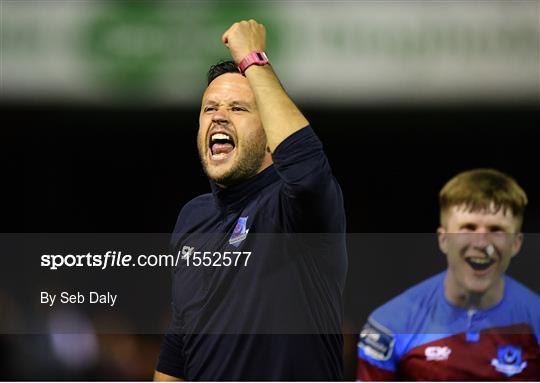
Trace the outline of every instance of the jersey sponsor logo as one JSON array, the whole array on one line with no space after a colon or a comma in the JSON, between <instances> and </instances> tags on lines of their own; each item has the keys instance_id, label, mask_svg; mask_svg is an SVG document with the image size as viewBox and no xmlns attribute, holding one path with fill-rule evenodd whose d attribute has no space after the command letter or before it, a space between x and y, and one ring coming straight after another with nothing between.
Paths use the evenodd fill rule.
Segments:
<instances>
[{"instance_id":1,"label":"jersey sponsor logo","mask_svg":"<svg viewBox=\"0 0 540 383\"><path fill-rule=\"evenodd\" d=\"M392 333L388 330L370 320L366 323L361 332L358 346L365 354L367 356L376 360L383 361L387 360L391 357L394 347L395 339Z\"/></svg>"},{"instance_id":2,"label":"jersey sponsor logo","mask_svg":"<svg viewBox=\"0 0 540 383\"><path fill-rule=\"evenodd\" d=\"M185 260L189 260L188 259L191 255L193 253L194 247L191 247L186 245L182 247L181 252L181 259Z\"/></svg>"},{"instance_id":3,"label":"jersey sponsor logo","mask_svg":"<svg viewBox=\"0 0 540 383\"><path fill-rule=\"evenodd\" d=\"M499 346L497 349L497 358L492 359L491 364L498 371L504 374L508 377L521 373L527 366L527 362L522 361L522 351L520 347L509 345Z\"/></svg>"},{"instance_id":4,"label":"jersey sponsor logo","mask_svg":"<svg viewBox=\"0 0 540 383\"><path fill-rule=\"evenodd\" d=\"M246 238L249 231L250 230L246 228L248 216L244 217L239 218L231 236L229 240L229 244L234 245L232 246L238 247L241 243Z\"/></svg>"},{"instance_id":5,"label":"jersey sponsor logo","mask_svg":"<svg viewBox=\"0 0 540 383\"><path fill-rule=\"evenodd\" d=\"M425 352L426 360L429 361L441 361L448 360L449 357L452 351L449 347L445 346L442 347L438 346L428 346L430 347L426 347Z\"/></svg>"}]
</instances>

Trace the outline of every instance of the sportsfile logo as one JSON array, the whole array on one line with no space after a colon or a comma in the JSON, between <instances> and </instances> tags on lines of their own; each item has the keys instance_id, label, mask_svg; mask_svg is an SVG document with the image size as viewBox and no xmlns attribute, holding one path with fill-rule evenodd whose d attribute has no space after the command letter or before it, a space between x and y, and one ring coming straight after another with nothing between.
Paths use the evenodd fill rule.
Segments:
<instances>
[{"instance_id":1,"label":"sportsfile logo","mask_svg":"<svg viewBox=\"0 0 540 383\"><path fill-rule=\"evenodd\" d=\"M451 353L452 352L450 348L446 346L441 347L439 346L430 346L425 349L425 354L427 362L428 361L441 361L448 360L449 357Z\"/></svg>"}]
</instances>

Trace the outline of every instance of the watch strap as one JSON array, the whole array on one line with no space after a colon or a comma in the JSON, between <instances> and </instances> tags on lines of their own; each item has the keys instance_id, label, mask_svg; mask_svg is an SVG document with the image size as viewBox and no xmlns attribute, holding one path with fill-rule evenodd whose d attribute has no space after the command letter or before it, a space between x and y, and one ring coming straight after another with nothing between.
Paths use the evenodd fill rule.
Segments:
<instances>
[{"instance_id":1,"label":"watch strap","mask_svg":"<svg viewBox=\"0 0 540 383\"><path fill-rule=\"evenodd\" d=\"M252 65L264 65L269 63L269 62L268 58L265 52L261 52L255 51L249 54L239 63L238 67L241 73L244 74L246 69Z\"/></svg>"}]
</instances>

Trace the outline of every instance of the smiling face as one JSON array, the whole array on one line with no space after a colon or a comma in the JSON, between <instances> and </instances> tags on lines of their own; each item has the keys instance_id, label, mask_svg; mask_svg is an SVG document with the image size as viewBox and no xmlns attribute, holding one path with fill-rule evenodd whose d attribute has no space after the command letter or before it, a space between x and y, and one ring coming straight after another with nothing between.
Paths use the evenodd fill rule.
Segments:
<instances>
[{"instance_id":1,"label":"smiling face","mask_svg":"<svg viewBox=\"0 0 540 383\"><path fill-rule=\"evenodd\" d=\"M466 304L467 300L473 295L480 297L483 304L487 306L497 303L502 297L504 284L503 275L507 269L511 259L520 249L522 242L522 235L519 231L520 223L513 215L509 209L495 209L493 205L491 209L472 211L464 205L449 207L444 216L441 226L438 230L439 244L442 252L446 254L448 265L448 271L445 283L445 293L451 302L458 305Z\"/></svg>"},{"instance_id":2,"label":"smiling face","mask_svg":"<svg viewBox=\"0 0 540 383\"><path fill-rule=\"evenodd\" d=\"M229 186L251 177L268 167L272 162L270 153L266 151L266 138L252 91L246 78L238 73L226 73L214 79L207 88L203 96L199 120L199 128L197 140L199 155L205 172L210 179L221 186Z\"/></svg>"}]
</instances>

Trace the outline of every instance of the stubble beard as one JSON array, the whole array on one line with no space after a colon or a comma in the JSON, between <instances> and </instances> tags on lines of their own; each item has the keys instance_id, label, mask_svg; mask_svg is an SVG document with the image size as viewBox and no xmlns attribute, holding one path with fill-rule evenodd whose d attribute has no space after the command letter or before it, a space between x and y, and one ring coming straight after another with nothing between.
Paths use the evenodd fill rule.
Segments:
<instances>
[{"instance_id":1,"label":"stubble beard","mask_svg":"<svg viewBox=\"0 0 540 383\"><path fill-rule=\"evenodd\" d=\"M241 182L257 174L262 165L265 156L266 148L266 137L263 135L255 137L252 141L245 142L243 149L236 148L235 150L242 150L237 153L238 157L232 161L234 162L231 168L225 173L218 175L211 175L209 171L208 159L204 152L205 152L204 148L199 147L199 155L203 169L207 177L212 181L221 186L227 187Z\"/></svg>"}]
</instances>

